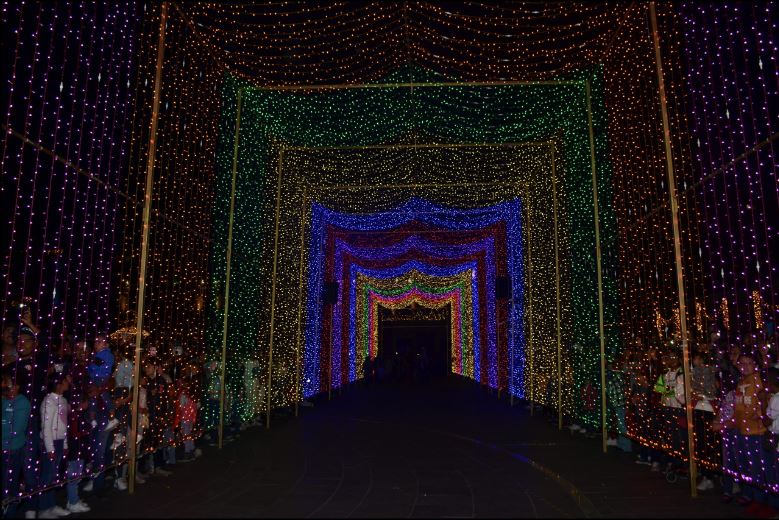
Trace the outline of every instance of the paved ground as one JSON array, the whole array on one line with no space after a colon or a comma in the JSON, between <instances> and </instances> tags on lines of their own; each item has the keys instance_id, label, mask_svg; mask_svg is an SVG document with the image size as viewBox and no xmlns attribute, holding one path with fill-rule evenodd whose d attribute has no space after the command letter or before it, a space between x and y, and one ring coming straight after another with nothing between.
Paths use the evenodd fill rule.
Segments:
<instances>
[{"instance_id":1,"label":"paved ground","mask_svg":"<svg viewBox=\"0 0 779 520\"><path fill-rule=\"evenodd\" d=\"M668 485L661 476L633 463L629 454L601 454L599 441L572 435L517 406L512 408L468 382L453 378L426 385L400 385L350 389L329 402L318 400L314 408L302 408L300 418L275 418L271 430L251 428L219 452L212 447L196 462L177 465L171 477L153 477L132 496L114 490L103 500L82 494L94 511L82 517L581 517L675 517L722 518L742 516L737 505L720 506L716 493L691 500L686 480Z\"/></svg>"}]
</instances>

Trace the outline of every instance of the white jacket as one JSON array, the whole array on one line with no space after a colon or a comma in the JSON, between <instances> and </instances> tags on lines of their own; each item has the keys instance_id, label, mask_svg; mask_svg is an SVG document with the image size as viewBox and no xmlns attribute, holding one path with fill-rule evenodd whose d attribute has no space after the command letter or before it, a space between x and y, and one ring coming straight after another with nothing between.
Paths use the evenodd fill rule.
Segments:
<instances>
[{"instance_id":1,"label":"white jacket","mask_svg":"<svg viewBox=\"0 0 779 520\"><path fill-rule=\"evenodd\" d=\"M767 416L772 419L772 423L769 427L769 429L772 433L779 434L779 393L776 393L771 396L767 409Z\"/></svg>"},{"instance_id":2,"label":"white jacket","mask_svg":"<svg viewBox=\"0 0 779 520\"><path fill-rule=\"evenodd\" d=\"M664 374L665 387L674 389L674 396L664 396L662 399L662 405L671 408L681 408L685 405L679 400L680 394L683 402L683 381L680 388L679 384L681 378L676 377L680 374L680 369L670 370Z\"/></svg>"},{"instance_id":3,"label":"white jacket","mask_svg":"<svg viewBox=\"0 0 779 520\"><path fill-rule=\"evenodd\" d=\"M64 449L68 448L67 441L68 417L70 409L69 404L64 396L52 392L46 396L41 406L41 436L43 440L46 452L54 452L54 441L64 440Z\"/></svg>"}]
</instances>

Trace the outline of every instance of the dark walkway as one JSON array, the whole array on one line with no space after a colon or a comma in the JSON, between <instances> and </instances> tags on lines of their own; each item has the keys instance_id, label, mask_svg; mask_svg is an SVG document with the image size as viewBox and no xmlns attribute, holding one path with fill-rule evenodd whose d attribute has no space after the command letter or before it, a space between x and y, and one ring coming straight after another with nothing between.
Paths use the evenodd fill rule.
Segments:
<instances>
[{"instance_id":1,"label":"dark walkway","mask_svg":"<svg viewBox=\"0 0 779 520\"><path fill-rule=\"evenodd\" d=\"M276 419L270 431L257 428L247 430L219 454L215 448L206 449L203 458L188 464L179 464L171 477L155 477L138 487L135 497L113 491L105 501L83 494L94 511L85 517L601 517L739 517L739 506L721 506L714 494L691 500L686 480L672 485L643 466L636 466L629 455L601 455L599 441L573 437L516 405L513 409L464 380L450 379L426 386L397 385L392 387L355 388L303 410L299 419Z\"/></svg>"}]
</instances>

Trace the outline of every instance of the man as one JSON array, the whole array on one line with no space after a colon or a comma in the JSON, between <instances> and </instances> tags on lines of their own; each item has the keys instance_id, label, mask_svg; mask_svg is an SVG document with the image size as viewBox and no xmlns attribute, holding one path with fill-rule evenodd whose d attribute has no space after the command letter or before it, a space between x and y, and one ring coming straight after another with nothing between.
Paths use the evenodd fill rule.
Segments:
<instances>
[{"instance_id":1,"label":"man","mask_svg":"<svg viewBox=\"0 0 779 520\"><path fill-rule=\"evenodd\" d=\"M20 478L23 474L24 448L27 442L26 438L31 411L29 400L23 395L19 393L19 382L10 370L4 370L2 374L2 445L3 459L2 484L3 500L17 496L20 486ZM18 506L17 502L11 502L3 516L9 518L13 518ZM30 511L34 516L35 508Z\"/></svg>"},{"instance_id":2,"label":"man","mask_svg":"<svg viewBox=\"0 0 779 520\"><path fill-rule=\"evenodd\" d=\"M741 377L735 389L734 418L737 430L738 462L740 473L749 477L749 481L742 482L742 495L738 502L743 506L747 506L745 513L750 516L759 516L768 508L765 490L760 488L765 484L765 474L763 466L766 456L764 451L763 436L767 430L763 422L763 404L766 400L766 393L758 371L755 359L751 356L742 354L738 360L737 365L741 373Z\"/></svg>"},{"instance_id":3,"label":"man","mask_svg":"<svg viewBox=\"0 0 779 520\"><path fill-rule=\"evenodd\" d=\"M29 401L32 410L39 410L43 398L46 392L47 364L43 353L39 353L37 339L31 328L25 327L19 332L17 348L18 360L10 367L15 377L15 384L19 386L19 393L25 396ZM40 443L40 424L38 420L30 420L27 429L27 439L24 447L23 476L25 489L36 489L41 470L39 457ZM37 495L31 498L24 506L26 516L34 514L37 509Z\"/></svg>"}]
</instances>

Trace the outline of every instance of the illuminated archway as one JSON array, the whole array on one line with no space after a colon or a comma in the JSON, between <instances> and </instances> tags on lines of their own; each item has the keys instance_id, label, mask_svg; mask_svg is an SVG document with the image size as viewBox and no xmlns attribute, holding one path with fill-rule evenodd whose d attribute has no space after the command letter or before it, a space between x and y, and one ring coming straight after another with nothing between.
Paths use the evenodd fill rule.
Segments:
<instances>
[{"instance_id":1,"label":"illuminated archway","mask_svg":"<svg viewBox=\"0 0 779 520\"><path fill-rule=\"evenodd\" d=\"M356 279L357 297L354 303L354 323L355 339L361 355L360 363L368 353L375 358L377 343L374 302L374 296L389 297L397 297L415 289L430 295L436 295L455 290L459 291L460 307L453 307L451 319L453 324L458 323L460 334L457 344L460 348L456 349L452 342L451 360L458 359L459 363L452 365L452 372L474 379L473 361L474 346L481 331L478 322L478 294L476 290L475 261L444 269L413 262L397 270L376 272L377 276L369 270L362 270L357 273Z\"/></svg>"}]
</instances>

